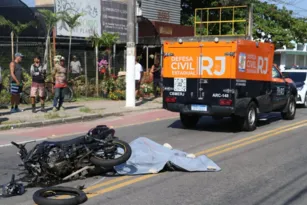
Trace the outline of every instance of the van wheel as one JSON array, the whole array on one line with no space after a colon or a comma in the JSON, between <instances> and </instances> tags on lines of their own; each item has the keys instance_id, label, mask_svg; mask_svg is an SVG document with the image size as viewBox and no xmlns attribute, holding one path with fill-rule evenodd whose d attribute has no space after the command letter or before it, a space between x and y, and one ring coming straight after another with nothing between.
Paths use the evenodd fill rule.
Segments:
<instances>
[{"instance_id":1,"label":"van wheel","mask_svg":"<svg viewBox=\"0 0 307 205\"><path fill-rule=\"evenodd\" d=\"M195 128L198 122L200 117L196 115L189 115L180 113L180 118L181 122L184 127L189 129L191 128Z\"/></svg>"},{"instance_id":2,"label":"van wheel","mask_svg":"<svg viewBox=\"0 0 307 205\"><path fill-rule=\"evenodd\" d=\"M246 113L244 117L236 116L233 119L238 126L239 126L240 130L245 131L253 131L256 129L257 125L257 107L255 103L254 102L250 102L247 108L247 109Z\"/></svg>"},{"instance_id":3,"label":"van wheel","mask_svg":"<svg viewBox=\"0 0 307 205\"><path fill-rule=\"evenodd\" d=\"M295 118L296 110L296 102L294 97L292 95L289 100L289 104L287 105L286 112L282 112L281 115L284 120L293 120Z\"/></svg>"},{"instance_id":4,"label":"van wheel","mask_svg":"<svg viewBox=\"0 0 307 205\"><path fill-rule=\"evenodd\" d=\"M303 108L307 108L307 93L306 93L304 101Z\"/></svg>"}]
</instances>

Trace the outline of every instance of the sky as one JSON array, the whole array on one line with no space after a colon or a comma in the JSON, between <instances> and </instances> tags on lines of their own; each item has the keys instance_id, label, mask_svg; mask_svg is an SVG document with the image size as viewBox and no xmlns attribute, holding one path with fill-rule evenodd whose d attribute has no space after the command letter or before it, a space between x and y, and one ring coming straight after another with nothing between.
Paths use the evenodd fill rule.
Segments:
<instances>
[{"instance_id":1,"label":"sky","mask_svg":"<svg viewBox=\"0 0 307 205\"><path fill-rule=\"evenodd\" d=\"M284 6L289 9L294 11L295 15L295 16L300 17L307 17L307 0L263 0L261 1L266 1L269 3L276 4L280 7ZM35 5L35 0L21 0L25 3L30 7L34 7Z\"/></svg>"},{"instance_id":2,"label":"sky","mask_svg":"<svg viewBox=\"0 0 307 205\"><path fill-rule=\"evenodd\" d=\"M269 3L275 4L279 6L281 9L284 5L287 9L294 11L295 16L298 17L307 17L307 0L262 0L260 1L265 1Z\"/></svg>"}]
</instances>

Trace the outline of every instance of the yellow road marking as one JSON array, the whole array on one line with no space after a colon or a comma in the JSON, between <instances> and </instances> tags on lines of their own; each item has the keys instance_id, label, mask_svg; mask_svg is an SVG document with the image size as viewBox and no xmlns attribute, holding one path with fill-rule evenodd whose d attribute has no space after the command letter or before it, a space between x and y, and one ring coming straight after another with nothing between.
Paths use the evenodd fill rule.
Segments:
<instances>
[{"instance_id":1,"label":"yellow road marking","mask_svg":"<svg viewBox=\"0 0 307 205\"><path fill-rule=\"evenodd\" d=\"M196 153L195 155L201 155L201 153L208 153L214 150L218 150L217 148L221 149L221 148L229 146L231 147L214 152L211 153L206 156L210 157L215 156L229 151L237 149L256 142L261 141L280 134L283 133L302 127L307 126L306 121L307 123L307 119L293 124L269 131L247 138L250 139L248 140L253 139L253 140L245 142L247 140L243 140L243 139L224 145L209 149L201 152ZM122 183L111 186L101 190L97 191L94 193L87 194L88 198L90 198L109 192L119 189L126 186L131 185L144 180L151 178L155 176L158 176L158 174L153 174L149 175L146 175L129 180ZM97 184L95 188L100 188L99 184ZM230 145L233 145L235 144L237 145L233 146ZM270 135L265 135L265 134L269 134ZM258 137L260 138L256 138L256 136Z\"/></svg>"},{"instance_id":2,"label":"yellow road marking","mask_svg":"<svg viewBox=\"0 0 307 205\"><path fill-rule=\"evenodd\" d=\"M298 122L288 125L284 126L271 130L255 135L245 138L229 143L225 144L215 147L205 150L199 152L194 155L200 155L209 153L213 151L214 151L230 146L247 141L248 141L255 138L261 137L261 136L277 132L282 129L285 129L294 126L299 125L305 123L307 123L307 120L302 121Z\"/></svg>"},{"instance_id":3,"label":"yellow road marking","mask_svg":"<svg viewBox=\"0 0 307 205\"><path fill-rule=\"evenodd\" d=\"M234 150L247 145L252 144L256 142L263 141L261 140L267 139L272 137L277 136L282 133L288 132L289 131L294 130L301 127L307 126L307 124L301 124L303 125L298 125L294 127L290 128L280 131L273 133L272 134L257 138L253 140L242 143L225 149L215 152L212 153L207 155L209 157L210 157L225 153L226 152Z\"/></svg>"},{"instance_id":4,"label":"yellow road marking","mask_svg":"<svg viewBox=\"0 0 307 205\"><path fill-rule=\"evenodd\" d=\"M119 184L97 191L96 192L87 194L87 197L90 198L100 195L105 193L110 192L117 189L133 184L147 179L151 178L155 176L157 176L157 174L154 174L150 175L146 175L139 177L136 178Z\"/></svg>"},{"instance_id":5,"label":"yellow road marking","mask_svg":"<svg viewBox=\"0 0 307 205\"><path fill-rule=\"evenodd\" d=\"M131 176L120 176L114 179L110 180L109 180L103 183L99 183L95 185L89 187L83 190L83 191L87 192L95 189L98 188L112 184L128 179L133 177Z\"/></svg>"}]
</instances>

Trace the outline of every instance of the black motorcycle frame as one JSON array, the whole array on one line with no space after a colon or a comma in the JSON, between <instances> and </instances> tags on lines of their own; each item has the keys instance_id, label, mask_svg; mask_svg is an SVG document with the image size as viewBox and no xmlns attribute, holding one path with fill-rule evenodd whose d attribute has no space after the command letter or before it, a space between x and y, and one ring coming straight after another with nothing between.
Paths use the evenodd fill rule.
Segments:
<instances>
[{"instance_id":1,"label":"black motorcycle frame","mask_svg":"<svg viewBox=\"0 0 307 205\"><path fill-rule=\"evenodd\" d=\"M27 182L29 182L28 186L48 186L60 183L66 181L67 178L73 178L71 177L79 178L84 176L83 168L96 169L102 169L92 164L90 158L96 151L102 150L106 159L115 157L117 149L112 142L118 138L114 136L115 130L103 125L91 129L86 135L71 140L59 142L53 142L45 141L34 146L35 147L28 152L26 148L26 144L18 144L12 141L11 143L19 149L18 154L23 162L21 166L23 166L26 172L25 178ZM110 168L106 166L106 170Z\"/></svg>"}]
</instances>

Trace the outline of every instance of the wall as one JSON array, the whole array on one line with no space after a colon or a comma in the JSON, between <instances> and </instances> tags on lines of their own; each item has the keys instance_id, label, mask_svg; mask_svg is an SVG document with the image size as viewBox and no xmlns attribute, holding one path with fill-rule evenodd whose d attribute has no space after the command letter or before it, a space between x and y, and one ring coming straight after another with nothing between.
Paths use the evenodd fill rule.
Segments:
<instances>
[{"instance_id":1,"label":"wall","mask_svg":"<svg viewBox=\"0 0 307 205\"><path fill-rule=\"evenodd\" d=\"M35 0L35 5L36 7L40 7L53 6L54 4L54 0Z\"/></svg>"},{"instance_id":2,"label":"wall","mask_svg":"<svg viewBox=\"0 0 307 205\"><path fill-rule=\"evenodd\" d=\"M159 35L161 37L177 37L194 36L194 27L190 26L185 26L167 23L161 22L157 22L153 21L152 24L152 25L148 23L140 23L140 25L139 26L143 28L139 30L139 37L150 36L154 36L155 34L155 30Z\"/></svg>"},{"instance_id":3,"label":"wall","mask_svg":"<svg viewBox=\"0 0 307 205\"><path fill-rule=\"evenodd\" d=\"M143 16L148 19L152 21L166 22L167 23L180 24L181 10L181 0L143 0L142 3L141 7L143 12Z\"/></svg>"}]
</instances>

